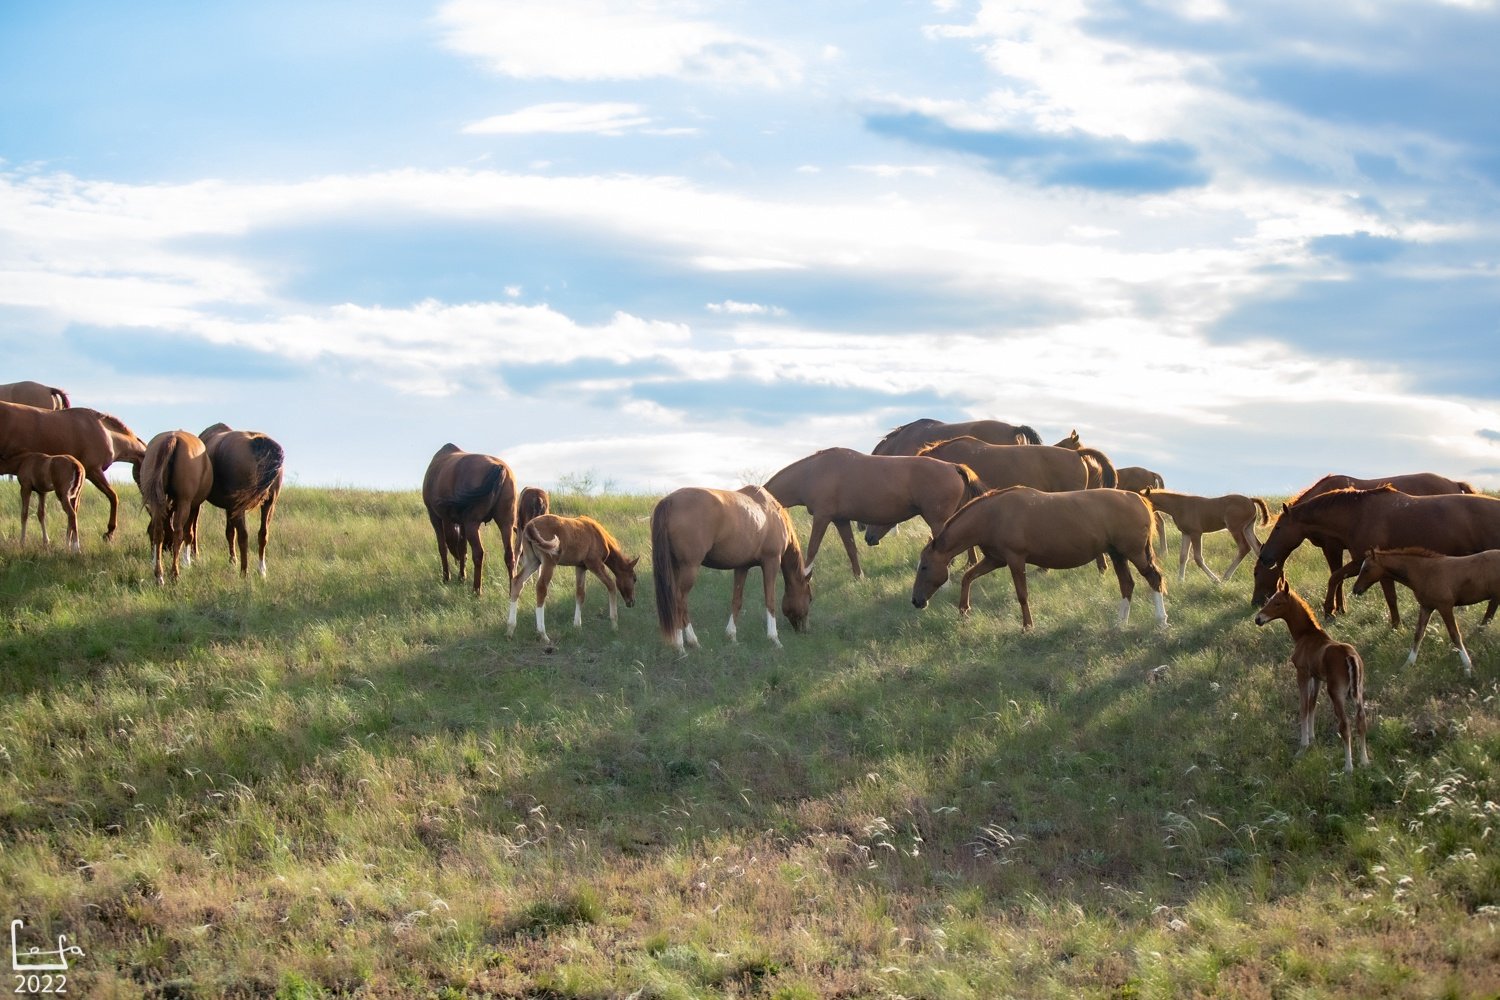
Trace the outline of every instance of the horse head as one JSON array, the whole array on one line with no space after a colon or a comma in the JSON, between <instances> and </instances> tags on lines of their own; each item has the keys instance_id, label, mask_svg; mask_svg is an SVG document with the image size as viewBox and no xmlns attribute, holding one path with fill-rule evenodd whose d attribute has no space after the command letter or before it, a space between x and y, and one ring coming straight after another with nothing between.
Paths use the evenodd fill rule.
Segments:
<instances>
[{"instance_id":1,"label":"horse head","mask_svg":"<svg viewBox=\"0 0 1500 1000\"><path fill-rule=\"evenodd\" d=\"M642 557L638 556L627 561L623 561L614 568L614 575L621 598L627 607L633 607L635 590L637 579L636 567Z\"/></svg>"},{"instance_id":2,"label":"horse head","mask_svg":"<svg viewBox=\"0 0 1500 1000\"><path fill-rule=\"evenodd\" d=\"M931 596L947 582L949 561L938 556L934 539L928 542L921 551L913 587L912 604L919 609L925 608Z\"/></svg>"}]
</instances>

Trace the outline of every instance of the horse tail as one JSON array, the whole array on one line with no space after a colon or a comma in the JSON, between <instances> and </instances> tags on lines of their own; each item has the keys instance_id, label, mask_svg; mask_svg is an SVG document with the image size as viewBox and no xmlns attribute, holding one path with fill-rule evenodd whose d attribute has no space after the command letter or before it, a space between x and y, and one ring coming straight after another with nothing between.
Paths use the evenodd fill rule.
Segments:
<instances>
[{"instance_id":1,"label":"horse tail","mask_svg":"<svg viewBox=\"0 0 1500 1000\"><path fill-rule=\"evenodd\" d=\"M71 408L71 403L67 393L60 388L54 387L47 387L48 391L53 399L56 409L67 409Z\"/></svg>"},{"instance_id":2,"label":"horse tail","mask_svg":"<svg viewBox=\"0 0 1500 1000\"><path fill-rule=\"evenodd\" d=\"M1165 488L1163 477L1158 473L1152 472L1150 477L1154 488L1161 489Z\"/></svg>"},{"instance_id":3,"label":"horse tail","mask_svg":"<svg viewBox=\"0 0 1500 1000\"><path fill-rule=\"evenodd\" d=\"M661 632L668 641L673 641L678 626L677 617L678 593L675 570L675 557L668 524L671 498L667 497L657 503L652 512L651 529L652 570L658 620Z\"/></svg>"},{"instance_id":4,"label":"horse tail","mask_svg":"<svg viewBox=\"0 0 1500 1000\"><path fill-rule=\"evenodd\" d=\"M1024 443L1032 445L1041 445L1041 439L1037 431L1029 425L1019 425L1015 427L1017 439L1024 439Z\"/></svg>"},{"instance_id":5,"label":"horse tail","mask_svg":"<svg viewBox=\"0 0 1500 1000\"><path fill-rule=\"evenodd\" d=\"M551 559L555 560L561 552L561 536L555 536L550 540L543 538L539 525L529 521L522 530L523 543Z\"/></svg>"},{"instance_id":6,"label":"horse tail","mask_svg":"<svg viewBox=\"0 0 1500 1000\"><path fill-rule=\"evenodd\" d=\"M440 501L440 513L457 518L468 508L477 502L494 496L501 484L504 477L505 469L503 465L497 463L490 465L481 481L476 485L454 492Z\"/></svg>"},{"instance_id":7,"label":"horse tail","mask_svg":"<svg viewBox=\"0 0 1500 1000\"><path fill-rule=\"evenodd\" d=\"M1095 463L1099 467L1102 486L1106 488L1115 488L1118 482L1116 470L1111 461L1104 453L1094 448L1081 447L1077 450L1080 456Z\"/></svg>"},{"instance_id":8,"label":"horse tail","mask_svg":"<svg viewBox=\"0 0 1500 1000\"><path fill-rule=\"evenodd\" d=\"M1250 497L1251 501L1255 506L1259 514L1259 523L1262 525L1269 523L1270 513L1267 504L1262 498L1256 497Z\"/></svg>"},{"instance_id":9,"label":"horse tail","mask_svg":"<svg viewBox=\"0 0 1500 1000\"><path fill-rule=\"evenodd\" d=\"M1348 673L1349 685L1356 704L1362 712L1364 699L1362 663L1357 653L1351 650L1345 654L1345 665Z\"/></svg>"},{"instance_id":10,"label":"horse tail","mask_svg":"<svg viewBox=\"0 0 1500 1000\"><path fill-rule=\"evenodd\" d=\"M952 463L963 482L964 488L964 495L963 502L959 506L975 499L986 492L987 488L977 475L968 465L961 463Z\"/></svg>"},{"instance_id":11,"label":"horse tail","mask_svg":"<svg viewBox=\"0 0 1500 1000\"><path fill-rule=\"evenodd\" d=\"M154 457L156 461L142 470L140 485L142 496L153 522L160 516L166 524L170 524L171 498L166 486L171 477L179 444L178 437L174 434L168 436L161 450Z\"/></svg>"},{"instance_id":12,"label":"horse tail","mask_svg":"<svg viewBox=\"0 0 1500 1000\"><path fill-rule=\"evenodd\" d=\"M1464 481L1454 481L1460 494L1477 494L1479 491L1472 485Z\"/></svg>"}]
</instances>

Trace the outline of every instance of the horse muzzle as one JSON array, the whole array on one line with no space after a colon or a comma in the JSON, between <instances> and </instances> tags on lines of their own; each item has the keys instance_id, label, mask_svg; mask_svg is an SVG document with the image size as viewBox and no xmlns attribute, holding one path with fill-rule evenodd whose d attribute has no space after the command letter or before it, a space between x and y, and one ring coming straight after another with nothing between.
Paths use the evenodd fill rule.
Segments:
<instances>
[{"instance_id":1,"label":"horse muzzle","mask_svg":"<svg viewBox=\"0 0 1500 1000\"><path fill-rule=\"evenodd\" d=\"M1266 618L1261 614L1258 613L1253 619L1255 626L1265 626L1271 619Z\"/></svg>"}]
</instances>

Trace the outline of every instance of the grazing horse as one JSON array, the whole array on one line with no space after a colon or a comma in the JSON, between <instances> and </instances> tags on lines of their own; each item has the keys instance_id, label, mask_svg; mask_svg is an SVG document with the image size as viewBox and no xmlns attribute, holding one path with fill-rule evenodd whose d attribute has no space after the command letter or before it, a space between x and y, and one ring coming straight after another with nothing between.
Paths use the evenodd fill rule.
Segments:
<instances>
[{"instance_id":1,"label":"grazing horse","mask_svg":"<svg viewBox=\"0 0 1500 1000\"><path fill-rule=\"evenodd\" d=\"M547 492L539 487L526 487L519 493L517 508L516 526L518 541L521 532L530 521L537 517L548 513L550 509L550 498Z\"/></svg>"},{"instance_id":2,"label":"grazing horse","mask_svg":"<svg viewBox=\"0 0 1500 1000\"><path fill-rule=\"evenodd\" d=\"M29 405L48 410L69 408L71 404L68 395L64 390L33 381L22 381L0 385L0 401Z\"/></svg>"},{"instance_id":3,"label":"grazing horse","mask_svg":"<svg viewBox=\"0 0 1500 1000\"><path fill-rule=\"evenodd\" d=\"M1159 625L1166 626L1165 585L1153 549L1155 523L1150 505L1138 495L1112 490L1048 493L1022 486L989 492L959 509L920 553L911 600L918 609L925 607L930 597L948 578L948 565L959 552L976 545L984 558L966 572L961 581L959 611L967 615L970 608L970 589L975 579L1002 566L1009 567L1022 613L1022 630L1032 628L1026 573L1026 564L1055 569L1080 567L1106 554L1115 568L1121 592L1119 622L1122 627L1128 619L1134 583L1128 567L1132 564L1151 587Z\"/></svg>"},{"instance_id":4,"label":"grazing horse","mask_svg":"<svg viewBox=\"0 0 1500 1000\"><path fill-rule=\"evenodd\" d=\"M970 436L994 444L1027 444L1038 445L1042 442L1036 431L1027 425L1016 425L994 420L981 420L947 423L930 418L924 418L893 428L872 450L873 455L916 455L929 444L961 436Z\"/></svg>"},{"instance_id":5,"label":"grazing horse","mask_svg":"<svg viewBox=\"0 0 1500 1000\"><path fill-rule=\"evenodd\" d=\"M159 586L164 583L162 552L164 546L170 546L172 578L175 582L179 575L179 556L185 544L189 546L187 564L191 565L191 550L195 546L198 515L213 486L213 465L201 439L183 430L161 432L148 443L140 468L140 490L150 516L148 532L153 551L155 579Z\"/></svg>"},{"instance_id":6,"label":"grazing horse","mask_svg":"<svg viewBox=\"0 0 1500 1000\"><path fill-rule=\"evenodd\" d=\"M1406 665L1414 664L1430 617L1435 610L1440 614L1457 649L1466 675L1472 675L1472 662L1453 614L1453 608L1488 601L1489 605L1480 627L1492 621L1500 595L1500 551L1489 550L1465 556L1445 556L1424 548L1410 547L1398 549L1374 549L1364 559L1352 591L1357 597L1374 583L1388 577L1412 589L1420 608L1413 643Z\"/></svg>"},{"instance_id":7,"label":"grazing horse","mask_svg":"<svg viewBox=\"0 0 1500 1000\"><path fill-rule=\"evenodd\" d=\"M768 638L779 648L775 608L775 571L779 564L784 582L782 610L796 631L805 630L812 598L811 569L806 567L789 514L766 488L750 484L735 492L693 487L679 489L660 500L653 509L651 523L653 574L658 620L664 638L682 653L685 645L699 645L690 620L687 600L700 566L734 570L732 606L725 632L731 641L737 641L736 617L741 606L745 581L751 568L758 566L762 573Z\"/></svg>"},{"instance_id":8,"label":"grazing horse","mask_svg":"<svg viewBox=\"0 0 1500 1000\"><path fill-rule=\"evenodd\" d=\"M1343 488L1285 506L1263 545L1255 565L1255 589L1252 603L1261 603L1283 576L1284 560L1304 541L1313 538L1351 553L1352 561L1332 572L1323 608L1328 616L1343 612L1342 581L1357 574L1360 564L1372 549L1421 546L1446 555L1466 555L1500 546L1500 501L1483 495L1455 494L1411 497L1388 484L1369 490ZM1380 581L1387 604L1392 628L1401 624L1393 582L1388 579Z\"/></svg>"},{"instance_id":9,"label":"grazing horse","mask_svg":"<svg viewBox=\"0 0 1500 1000\"><path fill-rule=\"evenodd\" d=\"M1232 494L1209 498L1179 492L1148 489L1143 494L1156 510L1171 516L1181 534L1179 568L1179 582L1184 580L1190 551L1195 564L1216 583L1229 580L1244 557L1253 551L1259 553L1261 546L1255 532L1257 513L1262 526L1269 521L1269 511L1263 498ZM1223 574L1222 580L1205 564L1202 553L1202 534L1228 530L1237 547L1237 552Z\"/></svg>"},{"instance_id":10,"label":"grazing horse","mask_svg":"<svg viewBox=\"0 0 1500 1000\"><path fill-rule=\"evenodd\" d=\"M921 456L965 465L975 473L988 489L1002 489L1012 486L1028 486L1044 492L1065 492L1085 489L1088 481L1087 465L1077 451L1051 446L1022 446L989 444L972 437L961 437L931 444L922 450Z\"/></svg>"},{"instance_id":11,"label":"grazing horse","mask_svg":"<svg viewBox=\"0 0 1500 1000\"><path fill-rule=\"evenodd\" d=\"M1360 479L1340 474L1331 474L1323 476L1282 506L1283 511L1298 504L1339 489L1369 490L1387 484L1410 496L1428 496L1477 493L1471 485L1432 473L1416 473L1369 479ZM1319 535L1315 531L1308 534L1306 540L1322 551L1331 577L1335 575L1344 564L1342 543ZM1284 577L1280 563L1272 567L1274 574L1265 572L1257 566L1257 583L1251 602L1259 604L1268 598L1275 580ZM1329 614L1344 614L1345 608L1341 578L1334 593L1334 604L1330 607L1325 600L1325 612ZM1394 601L1394 590L1386 589L1388 603Z\"/></svg>"},{"instance_id":12,"label":"grazing horse","mask_svg":"<svg viewBox=\"0 0 1500 1000\"><path fill-rule=\"evenodd\" d=\"M551 578L558 565L576 567L574 628L581 627L587 572L593 572L606 587L609 597L609 614L612 627L618 628L617 595L629 607L633 607L638 557L627 558L617 540L597 521L588 517L566 517L544 513L531 518L518 533L520 566L511 583L506 636L514 635L519 597L525 581L540 570L536 585L536 628L545 644L552 645L545 628L545 604Z\"/></svg>"},{"instance_id":13,"label":"grazing horse","mask_svg":"<svg viewBox=\"0 0 1500 1000\"><path fill-rule=\"evenodd\" d=\"M1055 447L1063 448L1077 452L1084 461L1088 471L1087 489L1118 488L1118 474L1113 464L1104 453L1096 449L1082 446L1077 430L1073 429L1068 436L1056 443Z\"/></svg>"},{"instance_id":14,"label":"grazing horse","mask_svg":"<svg viewBox=\"0 0 1500 1000\"><path fill-rule=\"evenodd\" d=\"M424 476L422 495L437 541L444 584L450 581L449 552L457 560L459 580L464 579L466 551L472 548L474 568L473 590L476 596L481 593L484 552L480 530L485 521L494 521L501 535L508 582L514 573L514 550L513 537L517 500L515 479L507 464L495 456L465 452L449 442L437 451Z\"/></svg>"},{"instance_id":15,"label":"grazing horse","mask_svg":"<svg viewBox=\"0 0 1500 1000\"><path fill-rule=\"evenodd\" d=\"M275 441L260 432L236 431L221 422L207 428L199 435L206 447L214 470L213 487L207 501L226 511L226 537L231 565L235 558L237 544L242 577L248 574L248 533L246 513L258 506L260 510L260 526L258 534L258 573L263 578L267 575L266 554L270 524L283 482L285 450Z\"/></svg>"},{"instance_id":16,"label":"grazing horse","mask_svg":"<svg viewBox=\"0 0 1500 1000\"><path fill-rule=\"evenodd\" d=\"M1128 466L1116 468L1116 488L1133 492L1141 493L1148 489L1164 489L1164 478L1158 473L1142 467Z\"/></svg>"},{"instance_id":17,"label":"grazing horse","mask_svg":"<svg viewBox=\"0 0 1500 1000\"><path fill-rule=\"evenodd\" d=\"M19 483L21 504L21 526L20 543L23 547L25 542L31 494L37 492L37 516L44 545L50 545L45 519L46 493L55 492L67 519L66 544L74 552L81 551L77 519L77 511L85 475L82 464L70 455L47 455L36 453L24 453L10 458L0 458L0 474L15 475Z\"/></svg>"},{"instance_id":18,"label":"grazing horse","mask_svg":"<svg viewBox=\"0 0 1500 1000\"><path fill-rule=\"evenodd\" d=\"M60 410L41 409L23 404L0 402L0 457L27 452L71 455L83 464L87 480L108 498L110 506L105 541L111 541L117 527L118 496L106 477L106 470L116 461L129 461L138 466L146 447L118 418L89 408L76 407Z\"/></svg>"},{"instance_id":19,"label":"grazing horse","mask_svg":"<svg viewBox=\"0 0 1500 1000\"><path fill-rule=\"evenodd\" d=\"M1358 651L1348 643L1336 642L1317 623L1307 602L1289 588L1284 579L1254 617L1255 625L1261 626L1278 619L1284 620L1294 641L1292 662L1296 670L1299 698L1300 756L1312 743L1314 732L1314 714L1319 686L1325 684L1345 749L1345 773L1353 772L1352 737L1348 707L1352 700L1354 728L1357 732L1361 746L1360 763L1367 766L1370 762L1366 742L1367 719L1365 711L1364 665Z\"/></svg>"},{"instance_id":20,"label":"grazing horse","mask_svg":"<svg viewBox=\"0 0 1500 1000\"><path fill-rule=\"evenodd\" d=\"M965 502L984 491L978 477L965 466L931 458L910 456L874 456L843 448L829 448L799 460L779 471L765 483L765 488L785 509L804 505L813 517L805 563L811 568L830 522L843 541L855 578L863 576L851 529L851 521L866 522L865 541L873 547L898 523L919 515L934 533Z\"/></svg>"}]
</instances>

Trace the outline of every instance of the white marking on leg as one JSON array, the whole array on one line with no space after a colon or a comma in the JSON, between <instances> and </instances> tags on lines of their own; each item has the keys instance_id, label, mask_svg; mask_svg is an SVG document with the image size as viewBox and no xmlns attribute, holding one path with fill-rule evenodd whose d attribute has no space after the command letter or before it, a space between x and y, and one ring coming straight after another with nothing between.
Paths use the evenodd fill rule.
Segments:
<instances>
[{"instance_id":1,"label":"white marking on leg","mask_svg":"<svg viewBox=\"0 0 1500 1000\"><path fill-rule=\"evenodd\" d=\"M1159 625L1166 626L1168 622L1163 593L1157 591L1153 591L1152 596L1155 608L1156 616Z\"/></svg>"},{"instance_id":2,"label":"white marking on leg","mask_svg":"<svg viewBox=\"0 0 1500 1000\"><path fill-rule=\"evenodd\" d=\"M575 611L573 619L573 624L575 628L581 627L583 622L582 611L583 603L575 601Z\"/></svg>"},{"instance_id":3,"label":"white marking on leg","mask_svg":"<svg viewBox=\"0 0 1500 1000\"><path fill-rule=\"evenodd\" d=\"M684 641L689 645L698 648L700 644L691 622L684 627Z\"/></svg>"},{"instance_id":4,"label":"white marking on leg","mask_svg":"<svg viewBox=\"0 0 1500 1000\"><path fill-rule=\"evenodd\" d=\"M1122 597L1119 602L1118 609L1118 627L1124 627L1128 621L1130 610L1130 599Z\"/></svg>"},{"instance_id":5,"label":"white marking on leg","mask_svg":"<svg viewBox=\"0 0 1500 1000\"><path fill-rule=\"evenodd\" d=\"M545 622L545 604L536 606L535 613L536 629L538 633L546 643L550 644L550 638L547 636Z\"/></svg>"},{"instance_id":6,"label":"white marking on leg","mask_svg":"<svg viewBox=\"0 0 1500 1000\"><path fill-rule=\"evenodd\" d=\"M617 600L615 594L611 593L609 597L609 612L612 628L618 629Z\"/></svg>"},{"instance_id":7,"label":"white marking on leg","mask_svg":"<svg viewBox=\"0 0 1500 1000\"><path fill-rule=\"evenodd\" d=\"M506 633L507 637L513 636L517 623L519 601L514 599L509 602L509 607L507 617L507 626Z\"/></svg>"},{"instance_id":8,"label":"white marking on leg","mask_svg":"<svg viewBox=\"0 0 1500 1000\"><path fill-rule=\"evenodd\" d=\"M1415 645L1410 652L1404 666L1409 667L1417 661L1417 650Z\"/></svg>"},{"instance_id":9,"label":"white marking on leg","mask_svg":"<svg viewBox=\"0 0 1500 1000\"><path fill-rule=\"evenodd\" d=\"M1472 675L1472 662L1470 657L1465 648L1461 646L1457 649L1465 670L1465 675Z\"/></svg>"},{"instance_id":10,"label":"white marking on leg","mask_svg":"<svg viewBox=\"0 0 1500 1000\"><path fill-rule=\"evenodd\" d=\"M184 547L182 551L183 566L186 568L192 566L192 551L190 547Z\"/></svg>"},{"instance_id":11,"label":"white marking on leg","mask_svg":"<svg viewBox=\"0 0 1500 1000\"><path fill-rule=\"evenodd\" d=\"M767 609L766 616L768 637L778 649L782 647L778 634L776 618L773 612Z\"/></svg>"},{"instance_id":12,"label":"white marking on leg","mask_svg":"<svg viewBox=\"0 0 1500 1000\"><path fill-rule=\"evenodd\" d=\"M267 566L265 558L261 557L258 562L258 573L261 578L265 579L267 575Z\"/></svg>"},{"instance_id":13,"label":"white marking on leg","mask_svg":"<svg viewBox=\"0 0 1500 1000\"><path fill-rule=\"evenodd\" d=\"M731 642L737 643L737 627L735 619L731 614L728 620L725 630L726 635Z\"/></svg>"},{"instance_id":14,"label":"white marking on leg","mask_svg":"<svg viewBox=\"0 0 1500 1000\"><path fill-rule=\"evenodd\" d=\"M676 629L674 635L674 645L678 652L685 654L684 642L684 629Z\"/></svg>"}]
</instances>

